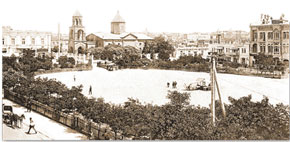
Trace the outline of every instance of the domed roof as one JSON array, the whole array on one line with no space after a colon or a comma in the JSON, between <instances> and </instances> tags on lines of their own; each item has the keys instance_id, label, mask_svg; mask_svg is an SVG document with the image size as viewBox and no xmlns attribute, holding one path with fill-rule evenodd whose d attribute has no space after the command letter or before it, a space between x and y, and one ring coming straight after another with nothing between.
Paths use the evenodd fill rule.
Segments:
<instances>
[{"instance_id":1,"label":"domed roof","mask_svg":"<svg viewBox=\"0 0 290 142\"><path fill-rule=\"evenodd\" d=\"M74 16L82 16L78 10L77 9L73 15Z\"/></svg>"},{"instance_id":2,"label":"domed roof","mask_svg":"<svg viewBox=\"0 0 290 142\"><path fill-rule=\"evenodd\" d=\"M125 22L125 21L120 15L118 10L117 13L112 21L113 22Z\"/></svg>"}]
</instances>

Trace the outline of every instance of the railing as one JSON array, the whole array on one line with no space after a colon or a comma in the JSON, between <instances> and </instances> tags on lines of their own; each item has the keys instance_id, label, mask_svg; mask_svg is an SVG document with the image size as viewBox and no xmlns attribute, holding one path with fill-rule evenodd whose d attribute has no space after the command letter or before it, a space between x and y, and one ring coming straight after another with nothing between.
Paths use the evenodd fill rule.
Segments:
<instances>
[{"instance_id":1,"label":"railing","mask_svg":"<svg viewBox=\"0 0 290 142\"><path fill-rule=\"evenodd\" d=\"M92 138L95 139L106 140L104 139L120 139L124 137L117 133L117 137L115 138L115 134L114 133L109 126L103 123L98 123L92 122L86 119L80 114L76 112L72 114L68 114L60 111L58 111L49 106L43 104L37 101L33 100L31 100L31 109L39 113L40 114L67 126L80 132L86 135L88 135L92 132L93 133ZM25 106L25 102L27 102L28 98L29 97L17 95L16 93L7 90L5 91L4 89L4 97L12 101L21 105ZM103 135L106 133L112 133L108 136L112 136L108 138L107 138Z\"/></svg>"}]
</instances>

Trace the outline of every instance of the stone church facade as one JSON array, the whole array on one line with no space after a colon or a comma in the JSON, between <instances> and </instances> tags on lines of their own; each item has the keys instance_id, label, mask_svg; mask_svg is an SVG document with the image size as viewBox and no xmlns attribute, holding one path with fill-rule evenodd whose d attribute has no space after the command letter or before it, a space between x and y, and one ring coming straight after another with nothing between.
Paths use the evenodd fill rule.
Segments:
<instances>
[{"instance_id":1,"label":"stone church facade","mask_svg":"<svg viewBox=\"0 0 290 142\"><path fill-rule=\"evenodd\" d=\"M147 36L147 35L140 33L127 33L125 30L125 25L126 23L124 19L120 16L119 11L117 13L111 22L111 33L92 33L87 36L86 39L89 44L90 49L91 48L96 47L104 47L110 45L114 45L123 47L126 46L132 46L141 51L142 51L145 45L145 42L148 41L153 40L153 38Z\"/></svg>"}]
</instances>

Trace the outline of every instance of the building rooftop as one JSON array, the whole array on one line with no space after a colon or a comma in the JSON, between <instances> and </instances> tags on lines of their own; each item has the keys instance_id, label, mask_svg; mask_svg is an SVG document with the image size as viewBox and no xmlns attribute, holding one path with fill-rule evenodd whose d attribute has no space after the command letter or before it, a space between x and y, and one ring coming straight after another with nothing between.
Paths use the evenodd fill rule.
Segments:
<instances>
[{"instance_id":1,"label":"building rooftop","mask_svg":"<svg viewBox=\"0 0 290 142\"><path fill-rule=\"evenodd\" d=\"M124 24L125 21L120 15L118 10L117 13L112 21L112 23L115 22L123 22Z\"/></svg>"},{"instance_id":2,"label":"building rooftop","mask_svg":"<svg viewBox=\"0 0 290 142\"><path fill-rule=\"evenodd\" d=\"M116 39L114 40L122 39L127 36L131 34L132 35L136 37L138 39L154 39L144 34L138 33L125 33L119 34L103 33L98 32L96 33L91 33L93 34L99 37L99 38L106 39Z\"/></svg>"},{"instance_id":3,"label":"building rooftop","mask_svg":"<svg viewBox=\"0 0 290 142\"><path fill-rule=\"evenodd\" d=\"M73 15L74 16L82 16L78 10L77 9Z\"/></svg>"}]
</instances>

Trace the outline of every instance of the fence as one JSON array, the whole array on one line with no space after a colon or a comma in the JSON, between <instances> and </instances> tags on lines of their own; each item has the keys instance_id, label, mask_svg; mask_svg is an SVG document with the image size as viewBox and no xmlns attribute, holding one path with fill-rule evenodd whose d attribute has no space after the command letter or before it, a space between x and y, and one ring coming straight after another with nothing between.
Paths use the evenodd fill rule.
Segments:
<instances>
[{"instance_id":1,"label":"fence","mask_svg":"<svg viewBox=\"0 0 290 142\"><path fill-rule=\"evenodd\" d=\"M43 104L34 100L31 100L31 109L39 113L40 114L67 126L80 132L86 135L88 135L92 132L93 133L92 138L95 139L103 140L110 139L122 139L123 137L118 132L116 138L114 133L109 126L109 125L102 123L96 123L89 120L85 118L80 114L76 112L72 114L68 114L60 111L58 111L49 106ZM24 96L21 96L13 92L9 91L5 89L4 92L4 97L14 102L23 106L26 106L26 102L28 102L28 97Z\"/></svg>"}]
</instances>

